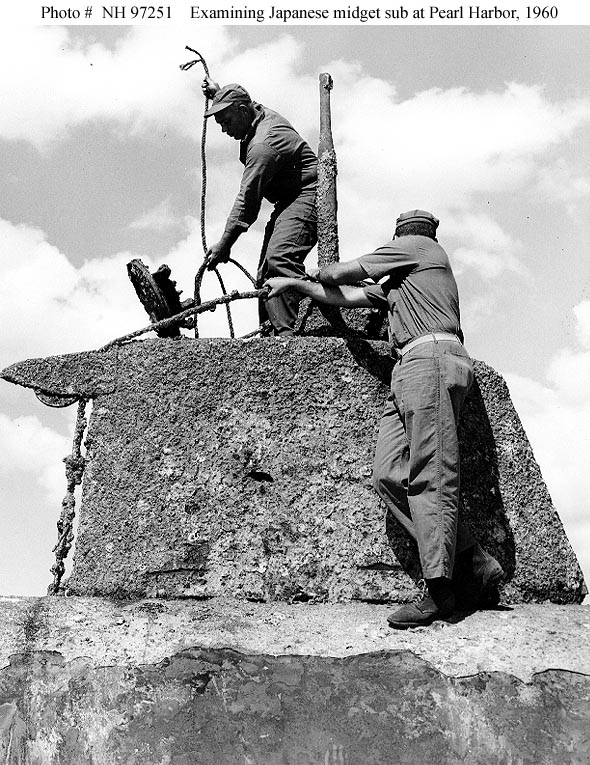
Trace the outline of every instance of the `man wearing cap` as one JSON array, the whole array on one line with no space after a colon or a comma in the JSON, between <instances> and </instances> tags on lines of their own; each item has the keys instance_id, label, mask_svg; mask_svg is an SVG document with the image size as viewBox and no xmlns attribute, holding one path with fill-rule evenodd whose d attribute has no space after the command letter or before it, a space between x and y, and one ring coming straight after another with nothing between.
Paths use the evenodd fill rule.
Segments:
<instances>
[{"instance_id":1,"label":"man wearing cap","mask_svg":"<svg viewBox=\"0 0 590 765\"><path fill-rule=\"evenodd\" d=\"M257 273L259 286L266 278L278 276L304 277L304 259L317 242L317 221L315 204L317 180L317 156L287 120L277 113L253 101L246 90L236 83L221 87L206 77L202 87L204 94L213 101L205 116L213 116L223 132L240 142L240 157L244 170L239 191L227 220L222 238L208 249L209 270L228 260L233 243L257 220L263 197L275 205L266 228ZM260 322L270 320L274 334L284 336L293 334L300 297L295 293L287 291L268 301L260 301Z\"/></svg>"},{"instance_id":2,"label":"man wearing cap","mask_svg":"<svg viewBox=\"0 0 590 765\"><path fill-rule=\"evenodd\" d=\"M473 380L473 363L464 347L457 288L447 254L435 238L439 221L428 211L414 210L399 215L393 240L373 252L348 263L332 263L310 274L311 280L269 279L270 298L290 287L318 301L344 307L387 307L389 314L390 336L396 361L392 373L391 390L380 425L374 463L373 484L389 510L417 544L423 575L429 592L420 601L403 607L389 616L389 624L396 628L419 627L451 615L456 607L475 608L504 577L500 564L484 551L458 519L460 465L457 429L460 410ZM363 287L351 286L369 278L373 283Z\"/></svg>"}]
</instances>

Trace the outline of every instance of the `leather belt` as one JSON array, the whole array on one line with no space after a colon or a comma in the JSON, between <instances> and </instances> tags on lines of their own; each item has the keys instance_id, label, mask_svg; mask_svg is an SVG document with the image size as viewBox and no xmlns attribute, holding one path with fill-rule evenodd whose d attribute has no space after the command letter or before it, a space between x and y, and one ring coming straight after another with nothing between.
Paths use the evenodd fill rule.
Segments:
<instances>
[{"instance_id":1,"label":"leather belt","mask_svg":"<svg viewBox=\"0 0 590 765\"><path fill-rule=\"evenodd\" d=\"M443 341L451 341L461 343L461 342L457 336L453 334L444 332L434 332L417 338L411 341L399 349L396 349L398 355L402 356L415 347L426 342Z\"/></svg>"}]
</instances>

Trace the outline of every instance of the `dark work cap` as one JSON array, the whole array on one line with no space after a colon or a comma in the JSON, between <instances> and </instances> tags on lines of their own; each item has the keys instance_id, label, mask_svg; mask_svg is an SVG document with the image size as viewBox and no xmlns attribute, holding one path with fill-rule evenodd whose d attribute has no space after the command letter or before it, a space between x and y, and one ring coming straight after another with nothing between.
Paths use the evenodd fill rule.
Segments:
<instances>
[{"instance_id":1,"label":"dark work cap","mask_svg":"<svg viewBox=\"0 0 590 765\"><path fill-rule=\"evenodd\" d=\"M426 222L432 224L435 229L439 226L439 220L429 212L419 209L414 209L400 214L396 221L396 229L400 226L404 224L416 222Z\"/></svg>"},{"instance_id":2,"label":"dark work cap","mask_svg":"<svg viewBox=\"0 0 590 765\"><path fill-rule=\"evenodd\" d=\"M240 85L235 83L231 83L219 89L213 98L211 106L205 114L205 117L209 117L233 104L251 104L252 100L248 92Z\"/></svg>"}]
</instances>

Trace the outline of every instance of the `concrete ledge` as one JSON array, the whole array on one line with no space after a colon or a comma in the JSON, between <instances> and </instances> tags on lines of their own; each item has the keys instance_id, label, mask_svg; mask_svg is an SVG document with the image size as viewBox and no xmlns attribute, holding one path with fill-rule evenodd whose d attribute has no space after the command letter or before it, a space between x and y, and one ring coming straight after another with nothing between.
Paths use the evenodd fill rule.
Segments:
<instances>
[{"instance_id":1,"label":"concrete ledge","mask_svg":"<svg viewBox=\"0 0 590 765\"><path fill-rule=\"evenodd\" d=\"M229 648L245 653L254 654L344 657L380 651L409 650L449 677L460 677L485 672L504 672L529 683L533 675L551 668L590 675L590 606L516 605L493 610L458 614L449 621L436 623L430 627L404 631L390 630L385 619L393 606L354 603L328 604L253 603L238 599L113 601L99 598L10 598L0 598L0 666L7 666L11 654L57 650L67 662L83 656L90 666L133 665L158 662L188 648Z\"/></svg>"},{"instance_id":2,"label":"concrete ledge","mask_svg":"<svg viewBox=\"0 0 590 765\"><path fill-rule=\"evenodd\" d=\"M241 600L112 602L104 599L68 598L0 599L1 648L0 693L0 761L12 765L303 765L351 765L489 763L587 763L590 759L588 732L590 724L590 608L585 606L527 605L458 616L451 622L408 632L390 631L385 625L386 607L366 604L259 604Z\"/></svg>"}]
</instances>

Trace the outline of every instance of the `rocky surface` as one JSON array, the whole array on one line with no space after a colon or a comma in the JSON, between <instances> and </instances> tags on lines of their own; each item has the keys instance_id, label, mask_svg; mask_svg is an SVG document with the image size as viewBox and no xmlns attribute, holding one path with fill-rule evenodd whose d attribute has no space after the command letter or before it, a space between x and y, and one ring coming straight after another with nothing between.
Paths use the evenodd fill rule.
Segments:
<instances>
[{"instance_id":1,"label":"rocky surface","mask_svg":"<svg viewBox=\"0 0 590 765\"><path fill-rule=\"evenodd\" d=\"M386 620L392 606L357 603L320 604L252 603L240 599L218 598L203 601L147 599L131 602L97 598L66 597L19 598L0 597L0 666L7 666L11 654L58 651L68 663L83 655L90 666L153 664L191 647L232 649L250 654L286 655L291 654L343 657L382 651L411 651L445 675L455 677L485 672L507 673L528 684L536 674L553 668L590 675L590 606L570 606L523 604L476 612L463 612L428 627L402 631L389 629Z\"/></svg>"},{"instance_id":2,"label":"rocky surface","mask_svg":"<svg viewBox=\"0 0 590 765\"><path fill-rule=\"evenodd\" d=\"M382 765L386 763L588 763L590 756L588 733L590 722L590 608L586 606L524 605L471 614L457 614L451 621L403 633L385 627L386 607L366 604L258 604L240 600L178 601L144 600L133 603L74 598L0 598L0 759L8 765L234 765L324 764L335 765Z\"/></svg>"},{"instance_id":3,"label":"rocky surface","mask_svg":"<svg viewBox=\"0 0 590 765\"><path fill-rule=\"evenodd\" d=\"M420 573L414 550L394 523L383 523L383 509L371 485L372 454L392 364L385 343L364 340L308 337L285 340L160 340L136 342L120 348L24 362L1 373L9 381L55 395L77 395L94 399L87 438L87 459L73 572L67 584L70 594L121 597L234 596L263 601L404 601L412 598ZM501 561L510 579L503 593L506 602L538 601L579 602L585 593L582 574L550 498L503 379L485 364L476 362L477 382L465 406L461 435L463 466L462 517L482 543Z\"/></svg>"}]
</instances>

